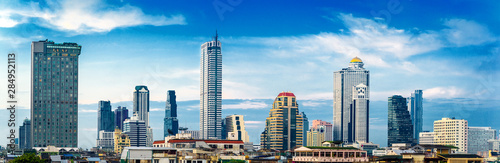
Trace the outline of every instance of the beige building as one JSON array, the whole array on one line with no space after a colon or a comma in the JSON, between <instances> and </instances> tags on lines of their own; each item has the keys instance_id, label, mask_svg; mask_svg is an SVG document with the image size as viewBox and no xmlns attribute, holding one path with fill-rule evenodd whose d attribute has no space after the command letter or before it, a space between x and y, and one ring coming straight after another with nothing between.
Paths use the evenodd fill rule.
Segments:
<instances>
[{"instance_id":1,"label":"beige building","mask_svg":"<svg viewBox=\"0 0 500 163\"><path fill-rule=\"evenodd\" d=\"M225 128L227 136L226 134L226 139L231 140L240 140L244 142L249 142L249 137L247 131L245 130L244 119L243 115L230 115L225 118Z\"/></svg>"},{"instance_id":2,"label":"beige building","mask_svg":"<svg viewBox=\"0 0 500 163\"><path fill-rule=\"evenodd\" d=\"M434 121L434 142L435 144L444 145L450 145L454 146L458 148L457 152L462 153L467 153L468 135L468 124L467 120L450 118L443 118L440 120Z\"/></svg>"},{"instance_id":3,"label":"beige building","mask_svg":"<svg viewBox=\"0 0 500 163\"><path fill-rule=\"evenodd\" d=\"M116 128L114 134L114 149L115 153L122 153L123 149L126 147L130 147L130 140L129 136L123 133L122 132L120 129Z\"/></svg>"},{"instance_id":4,"label":"beige building","mask_svg":"<svg viewBox=\"0 0 500 163\"><path fill-rule=\"evenodd\" d=\"M324 130L320 129L312 129L309 131L307 131L307 145L310 146L322 146L322 142L325 141L325 134Z\"/></svg>"},{"instance_id":5,"label":"beige building","mask_svg":"<svg viewBox=\"0 0 500 163\"><path fill-rule=\"evenodd\" d=\"M435 136L434 132L420 132L419 135L419 144L435 144L434 140L434 136Z\"/></svg>"}]
</instances>

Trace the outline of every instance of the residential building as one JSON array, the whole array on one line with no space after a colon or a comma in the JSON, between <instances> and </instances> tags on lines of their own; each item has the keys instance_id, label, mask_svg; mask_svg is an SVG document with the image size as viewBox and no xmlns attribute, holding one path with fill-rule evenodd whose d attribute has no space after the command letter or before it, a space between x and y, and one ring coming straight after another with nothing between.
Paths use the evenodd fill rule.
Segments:
<instances>
[{"instance_id":1,"label":"residential building","mask_svg":"<svg viewBox=\"0 0 500 163\"><path fill-rule=\"evenodd\" d=\"M261 145L262 149L283 150L290 150L298 146L302 146L303 142L303 127L302 118L299 112L298 105L296 100L296 96L290 92L281 92L275 99L271 109L269 113L269 117L266 120L266 126L264 131L261 135Z\"/></svg>"},{"instance_id":2,"label":"residential building","mask_svg":"<svg viewBox=\"0 0 500 163\"><path fill-rule=\"evenodd\" d=\"M114 111L115 123L115 128L117 125L119 129L122 130L123 130L123 122L127 119L129 118L129 110L125 107L118 106L116 110Z\"/></svg>"},{"instance_id":3,"label":"residential building","mask_svg":"<svg viewBox=\"0 0 500 163\"><path fill-rule=\"evenodd\" d=\"M354 142L369 142L369 91L369 71L364 68L364 64L360 58L356 57L351 60L348 67L334 73L334 96L333 137L336 140L340 140L347 144L351 144Z\"/></svg>"},{"instance_id":4,"label":"residential building","mask_svg":"<svg viewBox=\"0 0 500 163\"><path fill-rule=\"evenodd\" d=\"M489 140L488 141L488 149L494 151L500 151L500 140L498 139L491 139Z\"/></svg>"},{"instance_id":5,"label":"residential building","mask_svg":"<svg viewBox=\"0 0 500 163\"><path fill-rule=\"evenodd\" d=\"M490 140L494 140L495 139L497 134L496 130L495 130L490 127L469 127L468 130L468 137L467 142L468 140L467 146L468 144L467 150L469 154L477 154L478 152L482 152L490 150L488 141Z\"/></svg>"},{"instance_id":6,"label":"residential building","mask_svg":"<svg viewBox=\"0 0 500 163\"><path fill-rule=\"evenodd\" d=\"M233 153L236 154L242 154L244 151L244 142L240 140L216 140L196 139L170 139L172 140L168 140L168 146L179 149L186 148L204 148L209 149L220 150Z\"/></svg>"},{"instance_id":7,"label":"residential building","mask_svg":"<svg viewBox=\"0 0 500 163\"><path fill-rule=\"evenodd\" d=\"M307 131L307 142L308 146L321 146L324 141L325 137L325 129L323 128L311 128L310 131Z\"/></svg>"},{"instance_id":8,"label":"residential building","mask_svg":"<svg viewBox=\"0 0 500 163\"><path fill-rule=\"evenodd\" d=\"M99 133L96 145L98 147L105 151L114 151L115 142L114 137L115 139L115 131L111 132L103 130L102 129Z\"/></svg>"},{"instance_id":9,"label":"residential building","mask_svg":"<svg viewBox=\"0 0 500 163\"><path fill-rule=\"evenodd\" d=\"M100 135L99 132L102 131L109 132L113 132L115 127L114 120L114 115L112 111L110 101L102 101L102 100L98 102L98 124L97 128L98 132L98 140Z\"/></svg>"},{"instance_id":10,"label":"residential building","mask_svg":"<svg viewBox=\"0 0 500 163\"><path fill-rule=\"evenodd\" d=\"M468 153L468 148L467 150L468 142L468 124L467 120L451 118L441 118L443 119L434 121L434 142L439 145L450 145L454 146L458 148L457 152L464 153Z\"/></svg>"},{"instance_id":11,"label":"residential building","mask_svg":"<svg viewBox=\"0 0 500 163\"><path fill-rule=\"evenodd\" d=\"M23 125L19 127L19 148L22 149L31 149L32 146L31 145L30 137L31 133L31 122L30 120L26 118L23 122Z\"/></svg>"},{"instance_id":12,"label":"residential building","mask_svg":"<svg viewBox=\"0 0 500 163\"><path fill-rule=\"evenodd\" d=\"M415 92L411 93L411 97L408 98L408 111L410 111L411 118L413 129L414 136L413 137L416 142L419 142L419 133L423 131L423 91L421 90L415 90Z\"/></svg>"},{"instance_id":13,"label":"residential building","mask_svg":"<svg viewBox=\"0 0 500 163\"><path fill-rule=\"evenodd\" d=\"M311 129L320 129L320 128L324 130L324 141L333 141L333 125L329 122L324 121L320 120L313 120Z\"/></svg>"},{"instance_id":14,"label":"residential building","mask_svg":"<svg viewBox=\"0 0 500 163\"><path fill-rule=\"evenodd\" d=\"M116 128L114 134L114 152L117 153L122 153L123 149L126 147L130 147L130 139L128 135L123 133L122 132L119 128Z\"/></svg>"},{"instance_id":15,"label":"residential building","mask_svg":"<svg viewBox=\"0 0 500 163\"><path fill-rule=\"evenodd\" d=\"M31 108L31 134L30 141L34 147L46 147L50 145L58 147L78 147L78 59L82 47L76 43L55 43L52 41L45 40L43 41L36 41L32 42L31 47L32 52L31 59Z\"/></svg>"},{"instance_id":16,"label":"residential building","mask_svg":"<svg viewBox=\"0 0 500 163\"><path fill-rule=\"evenodd\" d=\"M217 33L213 40L202 44L201 48L200 69L200 137L204 139L222 139L222 119L221 115L222 111L222 62L221 45Z\"/></svg>"},{"instance_id":17,"label":"residential building","mask_svg":"<svg viewBox=\"0 0 500 163\"><path fill-rule=\"evenodd\" d=\"M188 133L191 134L192 139L200 139L200 131L196 130L187 130L185 131L184 132L184 133Z\"/></svg>"},{"instance_id":18,"label":"residential building","mask_svg":"<svg viewBox=\"0 0 500 163\"><path fill-rule=\"evenodd\" d=\"M434 132L424 131L422 132L420 132L419 137L419 144L435 144L434 140L434 136L435 136Z\"/></svg>"},{"instance_id":19,"label":"residential building","mask_svg":"<svg viewBox=\"0 0 500 163\"><path fill-rule=\"evenodd\" d=\"M227 135L226 139L229 140L240 140L244 142L249 142L249 137L247 132L245 129L245 125L244 116L242 115L230 115L225 118L225 131L226 131L225 135Z\"/></svg>"},{"instance_id":20,"label":"residential building","mask_svg":"<svg viewBox=\"0 0 500 163\"><path fill-rule=\"evenodd\" d=\"M308 146L307 141L307 132L305 131L309 131L309 122L307 117L305 113L303 112L300 113L303 119L303 132L304 130L303 139L303 146Z\"/></svg>"},{"instance_id":21,"label":"residential building","mask_svg":"<svg viewBox=\"0 0 500 163\"><path fill-rule=\"evenodd\" d=\"M177 116L177 108L175 91L173 90L169 90L167 93L167 97L165 110L164 127L164 137L172 136L177 134L179 129L178 121Z\"/></svg>"},{"instance_id":22,"label":"residential building","mask_svg":"<svg viewBox=\"0 0 500 163\"><path fill-rule=\"evenodd\" d=\"M406 99L399 95L395 95L388 98L388 146L391 147L393 143L405 143L414 144L413 139L413 128L409 112L408 113Z\"/></svg>"},{"instance_id":23,"label":"residential building","mask_svg":"<svg viewBox=\"0 0 500 163\"><path fill-rule=\"evenodd\" d=\"M368 156L366 151L361 150L351 147L309 147L311 146L305 147L304 146L293 150L293 157L292 161L298 163L321 162L368 162L369 160Z\"/></svg>"},{"instance_id":24,"label":"residential building","mask_svg":"<svg viewBox=\"0 0 500 163\"><path fill-rule=\"evenodd\" d=\"M129 136L130 140L130 146L133 147L146 147L147 145L147 138L148 140L147 131L148 129L145 124L145 121L141 120L136 116L135 115L129 119L125 120L124 124L123 125L124 129L123 132Z\"/></svg>"}]
</instances>

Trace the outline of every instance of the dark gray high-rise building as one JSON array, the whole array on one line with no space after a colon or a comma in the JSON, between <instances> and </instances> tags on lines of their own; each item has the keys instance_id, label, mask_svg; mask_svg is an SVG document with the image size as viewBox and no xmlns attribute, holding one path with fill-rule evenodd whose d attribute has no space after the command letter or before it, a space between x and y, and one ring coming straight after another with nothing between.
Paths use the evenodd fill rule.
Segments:
<instances>
[{"instance_id":1,"label":"dark gray high-rise building","mask_svg":"<svg viewBox=\"0 0 500 163\"><path fill-rule=\"evenodd\" d=\"M218 39L217 33L212 41L206 42L201 46L200 71L200 137L203 139L221 139L222 135L222 119L221 117L222 111L222 64L221 43Z\"/></svg>"},{"instance_id":2,"label":"dark gray high-rise building","mask_svg":"<svg viewBox=\"0 0 500 163\"><path fill-rule=\"evenodd\" d=\"M34 41L31 45L31 102L31 142L34 147L44 147L51 145L58 147L78 147L78 58L81 52L81 46L76 43L55 43L52 41L45 40L43 41Z\"/></svg>"},{"instance_id":3,"label":"dark gray high-rise building","mask_svg":"<svg viewBox=\"0 0 500 163\"><path fill-rule=\"evenodd\" d=\"M133 96L133 114L137 114L139 120L141 120L145 121L147 127L148 125L149 127L149 91L147 87L148 86L139 85L141 86L136 86L135 89Z\"/></svg>"},{"instance_id":4,"label":"dark gray high-rise building","mask_svg":"<svg viewBox=\"0 0 500 163\"><path fill-rule=\"evenodd\" d=\"M423 131L423 91L421 90L414 90L416 91L410 95L412 96L408 98L408 109L410 112L412 122L413 126L413 137L417 143L418 141L419 143L419 133Z\"/></svg>"},{"instance_id":5,"label":"dark gray high-rise building","mask_svg":"<svg viewBox=\"0 0 500 163\"><path fill-rule=\"evenodd\" d=\"M173 90L169 90L167 93L167 97L165 110L164 127L164 137L171 136L175 136L178 132L178 128L179 128L178 124L177 115L177 108L175 91Z\"/></svg>"},{"instance_id":6,"label":"dark gray high-rise building","mask_svg":"<svg viewBox=\"0 0 500 163\"><path fill-rule=\"evenodd\" d=\"M22 149L31 149L31 143L30 138L31 132L30 134L31 128L31 123L29 119L25 119L23 122L23 125L19 127L19 148Z\"/></svg>"},{"instance_id":7,"label":"dark gray high-rise building","mask_svg":"<svg viewBox=\"0 0 500 163\"><path fill-rule=\"evenodd\" d=\"M114 125L114 115L112 111L110 101L104 101L100 100L98 104L98 129L97 127L98 133L102 130L107 132L111 132L114 131L115 126ZM99 133L98 135L98 140L99 138Z\"/></svg>"},{"instance_id":8,"label":"dark gray high-rise building","mask_svg":"<svg viewBox=\"0 0 500 163\"><path fill-rule=\"evenodd\" d=\"M124 128L123 132L130 137L130 146L133 147L146 147L147 145L147 138L148 140L147 131L147 126L145 125L145 121L141 120L139 120L137 116L133 115L135 116L130 118L132 119L128 119L124 122L123 127Z\"/></svg>"},{"instance_id":9,"label":"dark gray high-rise building","mask_svg":"<svg viewBox=\"0 0 500 163\"><path fill-rule=\"evenodd\" d=\"M300 115L302 116L303 122L303 146L308 146L307 141L307 131L309 131L309 122L307 117L305 113L303 112L301 112Z\"/></svg>"},{"instance_id":10,"label":"dark gray high-rise building","mask_svg":"<svg viewBox=\"0 0 500 163\"><path fill-rule=\"evenodd\" d=\"M399 95L395 95L388 98L388 146L391 147L395 143L406 143L413 144L413 127L409 112L408 113L406 99Z\"/></svg>"},{"instance_id":11,"label":"dark gray high-rise building","mask_svg":"<svg viewBox=\"0 0 500 163\"><path fill-rule=\"evenodd\" d=\"M114 112L115 116L114 114L115 120L115 127L117 127L121 130L123 131L123 123L125 120L125 119L129 118L128 114L129 112L127 108L125 107L118 106L116 110Z\"/></svg>"}]
</instances>

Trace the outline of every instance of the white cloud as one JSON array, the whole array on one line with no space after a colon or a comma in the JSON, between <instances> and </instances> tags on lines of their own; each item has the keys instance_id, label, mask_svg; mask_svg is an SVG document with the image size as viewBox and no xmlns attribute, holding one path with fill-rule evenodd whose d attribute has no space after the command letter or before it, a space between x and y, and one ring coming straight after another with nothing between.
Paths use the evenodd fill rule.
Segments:
<instances>
[{"instance_id":1,"label":"white cloud","mask_svg":"<svg viewBox=\"0 0 500 163\"><path fill-rule=\"evenodd\" d=\"M97 131L97 128L83 128L80 130L87 131Z\"/></svg>"},{"instance_id":2,"label":"white cloud","mask_svg":"<svg viewBox=\"0 0 500 163\"><path fill-rule=\"evenodd\" d=\"M158 108L152 108L154 109L150 109L150 111L164 111L166 109Z\"/></svg>"},{"instance_id":3,"label":"white cloud","mask_svg":"<svg viewBox=\"0 0 500 163\"><path fill-rule=\"evenodd\" d=\"M84 113L95 113L98 111L96 110L82 109L80 109L79 112Z\"/></svg>"},{"instance_id":4,"label":"white cloud","mask_svg":"<svg viewBox=\"0 0 500 163\"><path fill-rule=\"evenodd\" d=\"M263 102L258 102L247 101L237 104L222 105L222 109L244 109L242 110L251 109L262 109L268 107L268 105L267 104Z\"/></svg>"},{"instance_id":5,"label":"white cloud","mask_svg":"<svg viewBox=\"0 0 500 163\"><path fill-rule=\"evenodd\" d=\"M326 102L312 101L306 101L302 103L302 106L307 106L314 107L322 105L326 104L324 103ZM332 99L333 99L333 97L329 98Z\"/></svg>"},{"instance_id":6,"label":"white cloud","mask_svg":"<svg viewBox=\"0 0 500 163\"><path fill-rule=\"evenodd\" d=\"M40 8L38 3L31 2L29 7L17 8L10 8L14 6L26 6L25 4L0 7L0 27L13 27L19 24L26 23L28 19L35 18L40 20L40 24L47 27L69 32L72 34L84 34L100 32L108 32L116 28L146 25L160 26L173 25L182 25L186 24L185 19L182 15L169 15L171 16L158 15L154 16L145 14L140 8L126 4L122 6L114 6L107 4L103 1L99 0L88 0L84 2L73 0L66 0L62 1L48 1L46 7Z\"/></svg>"},{"instance_id":7,"label":"white cloud","mask_svg":"<svg viewBox=\"0 0 500 163\"><path fill-rule=\"evenodd\" d=\"M265 124L265 121L245 121L245 125L250 124Z\"/></svg>"},{"instance_id":8,"label":"white cloud","mask_svg":"<svg viewBox=\"0 0 500 163\"><path fill-rule=\"evenodd\" d=\"M454 86L451 86L447 87L436 87L423 90L424 99L425 98L431 98L429 99L436 98L446 98L446 99L462 97L465 95L465 91L462 89L458 88Z\"/></svg>"},{"instance_id":9,"label":"white cloud","mask_svg":"<svg viewBox=\"0 0 500 163\"><path fill-rule=\"evenodd\" d=\"M449 19L444 22L445 27L446 26L450 28L443 30L444 35L448 41L458 47L472 45L479 45L487 42L491 42L496 40L492 33L488 30L488 28L474 21L467 20L461 19Z\"/></svg>"}]
</instances>

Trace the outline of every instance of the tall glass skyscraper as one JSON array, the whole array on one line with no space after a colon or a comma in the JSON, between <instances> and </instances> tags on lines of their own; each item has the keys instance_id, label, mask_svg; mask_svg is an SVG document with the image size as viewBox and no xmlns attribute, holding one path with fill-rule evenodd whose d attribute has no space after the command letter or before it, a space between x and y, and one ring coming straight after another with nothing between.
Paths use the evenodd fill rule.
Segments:
<instances>
[{"instance_id":1,"label":"tall glass skyscraper","mask_svg":"<svg viewBox=\"0 0 500 163\"><path fill-rule=\"evenodd\" d=\"M178 124L177 113L177 108L175 91L173 90L169 90L167 93L167 97L165 110L164 127L164 137L173 136L175 136L178 132L178 128L179 128Z\"/></svg>"},{"instance_id":2,"label":"tall glass skyscraper","mask_svg":"<svg viewBox=\"0 0 500 163\"><path fill-rule=\"evenodd\" d=\"M334 121L333 136L334 140L342 141L347 144L351 144L354 142L369 142L369 71L363 68L364 64L360 58L356 57L351 60L348 68L343 68L342 70L334 72L334 105L333 112L334 110L333 123Z\"/></svg>"},{"instance_id":3,"label":"tall glass skyscraper","mask_svg":"<svg viewBox=\"0 0 500 163\"><path fill-rule=\"evenodd\" d=\"M412 96L408 98L408 110L410 111L412 123L414 128L413 127L413 132L414 136L412 137L417 141L415 142L419 142L419 133L423 131L423 95L423 91L421 90L414 90L416 91L410 95Z\"/></svg>"},{"instance_id":4,"label":"tall glass skyscraper","mask_svg":"<svg viewBox=\"0 0 500 163\"><path fill-rule=\"evenodd\" d=\"M222 137L221 132L222 134L221 102L222 92L222 63L221 44L218 38L217 33L213 40L202 44L201 48L200 69L200 137L203 139L221 139Z\"/></svg>"},{"instance_id":5,"label":"tall glass skyscraper","mask_svg":"<svg viewBox=\"0 0 500 163\"><path fill-rule=\"evenodd\" d=\"M109 132L113 132L115 127L114 124L114 115L112 111L110 101L99 101L98 106L98 134L98 140L99 138L99 131L104 130L102 131Z\"/></svg>"},{"instance_id":6,"label":"tall glass skyscraper","mask_svg":"<svg viewBox=\"0 0 500 163\"><path fill-rule=\"evenodd\" d=\"M388 98L388 147L391 147L395 143L406 143L413 144L413 127L409 112L408 113L406 99L399 95L395 95Z\"/></svg>"},{"instance_id":7,"label":"tall glass skyscraper","mask_svg":"<svg viewBox=\"0 0 500 163\"><path fill-rule=\"evenodd\" d=\"M51 145L58 147L78 147L78 58L81 52L81 46L76 43L55 43L52 41L45 40L43 41L34 41L31 45L31 119L31 142L34 147L44 147Z\"/></svg>"},{"instance_id":8,"label":"tall glass skyscraper","mask_svg":"<svg viewBox=\"0 0 500 163\"><path fill-rule=\"evenodd\" d=\"M23 122L23 125L19 127L19 148L22 149L31 149L31 143L30 138L31 132L31 123L29 119L25 119Z\"/></svg>"},{"instance_id":9,"label":"tall glass skyscraper","mask_svg":"<svg viewBox=\"0 0 500 163\"><path fill-rule=\"evenodd\" d=\"M125 119L129 118L128 113L129 112L127 108L125 107L118 106L116 110L114 111L115 115L115 127L117 127L121 130L123 130L123 123L125 120Z\"/></svg>"},{"instance_id":10,"label":"tall glass skyscraper","mask_svg":"<svg viewBox=\"0 0 500 163\"><path fill-rule=\"evenodd\" d=\"M308 140L307 137L308 133L307 135L307 131L309 131L309 122L307 117L305 113L303 112L299 113L301 114L303 121L303 146L308 146L307 141Z\"/></svg>"}]
</instances>

